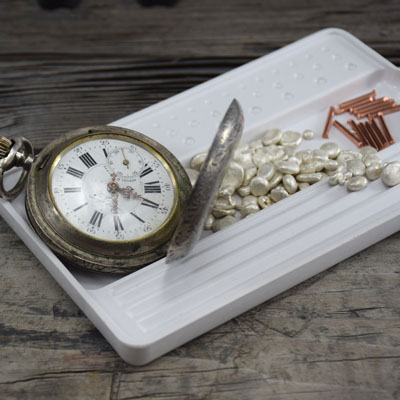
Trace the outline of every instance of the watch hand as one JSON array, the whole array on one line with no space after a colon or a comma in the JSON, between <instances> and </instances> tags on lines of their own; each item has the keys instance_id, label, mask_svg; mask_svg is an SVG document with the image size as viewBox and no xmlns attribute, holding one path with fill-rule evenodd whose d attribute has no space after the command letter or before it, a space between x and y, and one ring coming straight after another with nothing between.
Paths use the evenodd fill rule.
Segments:
<instances>
[{"instance_id":1,"label":"watch hand","mask_svg":"<svg viewBox=\"0 0 400 400\"><path fill-rule=\"evenodd\" d=\"M118 214L118 194L120 190L119 185L116 181L117 176L114 172L111 176L112 181L107 184L107 189L112 195L112 211L116 214Z\"/></svg>"},{"instance_id":2,"label":"watch hand","mask_svg":"<svg viewBox=\"0 0 400 400\"><path fill-rule=\"evenodd\" d=\"M118 214L118 192L114 193L112 195L113 210L114 214Z\"/></svg>"},{"instance_id":3,"label":"watch hand","mask_svg":"<svg viewBox=\"0 0 400 400\"><path fill-rule=\"evenodd\" d=\"M126 166L129 170L129 160L126 158L123 147L121 150L122 150L123 158L124 156L123 165L127 165Z\"/></svg>"},{"instance_id":4,"label":"watch hand","mask_svg":"<svg viewBox=\"0 0 400 400\"><path fill-rule=\"evenodd\" d=\"M126 188L119 188L119 192L121 192L124 198L128 198L128 199L132 197L134 199L142 198L142 196L137 193L131 186L127 186Z\"/></svg>"}]
</instances>

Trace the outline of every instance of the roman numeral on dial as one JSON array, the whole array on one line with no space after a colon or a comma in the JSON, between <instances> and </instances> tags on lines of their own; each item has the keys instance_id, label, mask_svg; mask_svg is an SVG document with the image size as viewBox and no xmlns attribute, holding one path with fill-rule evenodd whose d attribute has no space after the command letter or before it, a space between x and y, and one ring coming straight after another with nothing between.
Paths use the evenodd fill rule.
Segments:
<instances>
[{"instance_id":1,"label":"roman numeral on dial","mask_svg":"<svg viewBox=\"0 0 400 400\"><path fill-rule=\"evenodd\" d=\"M139 176L142 178L143 177L151 173L152 171L153 173L153 169L150 167L148 167L144 169ZM145 168L147 165L146 163Z\"/></svg>"},{"instance_id":2,"label":"roman numeral on dial","mask_svg":"<svg viewBox=\"0 0 400 400\"><path fill-rule=\"evenodd\" d=\"M64 193L76 193L81 192L81 187L75 187L71 188L64 188Z\"/></svg>"},{"instance_id":3,"label":"roman numeral on dial","mask_svg":"<svg viewBox=\"0 0 400 400\"><path fill-rule=\"evenodd\" d=\"M66 172L67 173L71 175L80 179L82 179L82 178L84 174L83 172L72 167L69 167Z\"/></svg>"},{"instance_id":4,"label":"roman numeral on dial","mask_svg":"<svg viewBox=\"0 0 400 400\"><path fill-rule=\"evenodd\" d=\"M132 212L130 214L135 218L141 222L144 223L145 221L139 217L139 216Z\"/></svg>"},{"instance_id":5,"label":"roman numeral on dial","mask_svg":"<svg viewBox=\"0 0 400 400\"><path fill-rule=\"evenodd\" d=\"M86 203L83 204L79 206L73 210L75 212L84 207L88 205L87 201Z\"/></svg>"},{"instance_id":6,"label":"roman numeral on dial","mask_svg":"<svg viewBox=\"0 0 400 400\"><path fill-rule=\"evenodd\" d=\"M121 230L123 231L124 229L121 221L119 216L115 216L113 217L114 219L114 223L115 231L119 232Z\"/></svg>"},{"instance_id":7,"label":"roman numeral on dial","mask_svg":"<svg viewBox=\"0 0 400 400\"><path fill-rule=\"evenodd\" d=\"M100 228L104 214L96 210L93 214L89 222L91 225L96 226Z\"/></svg>"},{"instance_id":8,"label":"roman numeral on dial","mask_svg":"<svg viewBox=\"0 0 400 400\"><path fill-rule=\"evenodd\" d=\"M153 182L149 182L144 184L144 189L145 193L161 193L161 187L158 180Z\"/></svg>"},{"instance_id":9,"label":"roman numeral on dial","mask_svg":"<svg viewBox=\"0 0 400 400\"><path fill-rule=\"evenodd\" d=\"M159 207L159 204L156 203L149 200L145 198L143 198L141 205L156 209Z\"/></svg>"},{"instance_id":10,"label":"roman numeral on dial","mask_svg":"<svg viewBox=\"0 0 400 400\"><path fill-rule=\"evenodd\" d=\"M87 168L90 168L97 164L97 163L93 158L88 152L87 152L80 156L79 155L79 159L84 163Z\"/></svg>"}]
</instances>

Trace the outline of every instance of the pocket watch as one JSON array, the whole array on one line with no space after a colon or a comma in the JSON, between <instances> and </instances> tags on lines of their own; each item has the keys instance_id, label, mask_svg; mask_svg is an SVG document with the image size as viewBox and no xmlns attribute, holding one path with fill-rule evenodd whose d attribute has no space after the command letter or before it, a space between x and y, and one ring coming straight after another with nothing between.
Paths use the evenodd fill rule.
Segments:
<instances>
[{"instance_id":1,"label":"pocket watch","mask_svg":"<svg viewBox=\"0 0 400 400\"><path fill-rule=\"evenodd\" d=\"M0 137L0 196L7 200L13 200L26 186L25 207L29 222L42 241L69 265L79 266L92 271L114 273L127 273L164 257L169 249L169 261L183 257L197 240L212 201L234 148L241 134L243 122L240 106L235 100L231 105L221 124L199 177L196 199L191 199L192 186L184 168L173 154L159 143L139 132L114 126L97 126L79 129L68 133L50 143L36 157L30 142L24 138L9 139ZM7 191L3 184L3 173L14 167L22 167L21 176L13 188ZM181 233L173 236L178 224L182 225ZM186 203L187 208L185 217L184 211Z\"/></svg>"}]
</instances>

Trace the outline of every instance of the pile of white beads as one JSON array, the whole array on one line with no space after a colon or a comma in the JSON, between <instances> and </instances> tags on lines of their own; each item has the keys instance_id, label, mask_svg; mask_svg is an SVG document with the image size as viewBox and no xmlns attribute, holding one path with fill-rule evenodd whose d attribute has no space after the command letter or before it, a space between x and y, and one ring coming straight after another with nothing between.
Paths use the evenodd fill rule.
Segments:
<instances>
[{"instance_id":1,"label":"pile of white beads","mask_svg":"<svg viewBox=\"0 0 400 400\"><path fill-rule=\"evenodd\" d=\"M364 147L357 151L340 149L338 145L332 142L324 143L319 149L295 151L303 139L311 140L315 134L309 129L301 133L294 131L282 131L278 129L270 129L264 135L262 139L255 140L247 144L241 144L236 151L229 165L219 190L218 196L214 202L209 216L205 224L205 229L210 229L218 231L238 220L267 207L327 177L331 185L345 185L349 191L359 191L367 186L368 180L372 181L378 179L382 175L383 182L389 186L397 185L400 181L400 162L394 162L383 165L376 153L376 149L369 147ZM200 153L192 158L190 166L187 171L193 186L208 153Z\"/></svg>"}]
</instances>

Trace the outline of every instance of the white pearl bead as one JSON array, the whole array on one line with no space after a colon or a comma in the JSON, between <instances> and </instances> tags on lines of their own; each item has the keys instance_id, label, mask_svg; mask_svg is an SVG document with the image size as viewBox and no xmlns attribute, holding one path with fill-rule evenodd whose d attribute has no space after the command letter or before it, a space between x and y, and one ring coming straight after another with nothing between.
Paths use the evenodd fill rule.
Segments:
<instances>
[{"instance_id":1,"label":"white pearl bead","mask_svg":"<svg viewBox=\"0 0 400 400\"><path fill-rule=\"evenodd\" d=\"M227 171L226 171L221 185L221 189L224 189L226 187L234 187L235 189L241 186L242 183L244 178L244 169L241 165L234 161L231 161L228 166Z\"/></svg>"},{"instance_id":2,"label":"white pearl bead","mask_svg":"<svg viewBox=\"0 0 400 400\"><path fill-rule=\"evenodd\" d=\"M237 206L237 202L234 197L228 197L230 198L224 197L217 197L213 204L213 208L227 210L235 208Z\"/></svg>"},{"instance_id":3,"label":"white pearl bead","mask_svg":"<svg viewBox=\"0 0 400 400\"><path fill-rule=\"evenodd\" d=\"M287 131L283 132L280 140L280 144L284 146L289 146L296 147L300 145L302 141L302 136L299 132L293 131Z\"/></svg>"},{"instance_id":4,"label":"white pearl bead","mask_svg":"<svg viewBox=\"0 0 400 400\"><path fill-rule=\"evenodd\" d=\"M277 163L277 167L279 172L283 174L298 174L300 170L299 163L292 161L288 161L290 160L286 161L281 161Z\"/></svg>"},{"instance_id":5,"label":"white pearl bead","mask_svg":"<svg viewBox=\"0 0 400 400\"><path fill-rule=\"evenodd\" d=\"M235 215L235 210L233 209L228 209L230 210L224 209L213 208L212 211L212 215L216 218L222 218L230 215L233 216Z\"/></svg>"},{"instance_id":6,"label":"white pearl bead","mask_svg":"<svg viewBox=\"0 0 400 400\"><path fill-rule=\"evenodd\" d=\"M252 157L252 160L253 162L256 167L259 167L263 164L270 162L272 158L271 157L264 149L261 148L256 150Z\"/></svg>"},{"instance_id":7,"label":"white pearl bead","mask_svg":"<svg viewBox=\"0 0 400 400\"><path fill-rule=\"evenodd\" d=\"M341 172L336 172L336 173L332 175L329 179L329 184L333 186L338 185L343 185L345 182L344 174Z\"/></svg>"},{"instance_id":8,"label":"white pearl bead","mask_svg":"<svg viewBox=\"0 0 400 400\"><path fill-rule=\"evenodd\" d=\"M281 148L277 146L273 145L269 146L264 148L266 149L264 150L267 155L269 155L270 159L269 161L278 161L283 159L286 155L285 151Z\"/></svg>"},{"instance_id":9,"label":"white pearl bead","mask_svg":"<svg viewBox=\"0 0 400 400\"><path fill-rule=\"evenodd\" d=\"M252 159L252 153L250 152L241 152L237 151L234 156L233 159L235 161L239 164L245 169L250 168L254 168L255 166Z\"/></svg>"},{"instance_id":10,"label":"white pearl bead","mask_svg":"<svg viewBox=\"0 0 400 400\"><path fill-rule=\"evenodd\" d=\"M262 196L267 194L269 188L268 186L268 182L265 178L257 176L257 177L252 178L250 182L250 189L251 193L255 196Z\"/></svg>"},{"instance_id":11,"label":"white pearl bead","mask_svg":"<svg viewBox=\"0 0 400 400\"><path fill-rule=\"evenodd\" d=\"M323 177L323 175L319 172L315 172L317 173L305 174L300 174L296 176L296 180L299 182L314 183L319 182Z\"/></svg>"},{"instance_id":12,"label":"white pearl bead","mask_svg":"<svg viewBox=\"0 0 400 400\"><path fill-rule=\"evenodd\" d=\"M312 140L314 137L314 132L311 130L308 129L304 131L302 137L304 138L302 139L308 140Z\"/></svg>"},{"instance_id":13,"label":"white pearl bead","mask_svg":"<svg viewBox=\"0 0 400 400\"><path fill-rule=\"evenodd\" d=\"M341 151L341 150L337 144L332 142L328 142L321 145L320 149L326 151L330 159L336 159L339 155Z\"/></svg>"},{"instance_id":14,"label":"white pearl bead","mask_svg":"<svg viewBox=\"0 0 400 400\"><path fill-rule=\"evenodd\" d=\"M377 155L373 154L368 154L364 156L362 160L366 167L368 167L373 164L382 164L382 162Z\"/></svg>"},{"instance_id":15,"label":"white pearl bead","mask_svg":"<svg viewBox=\"0 0 400 400\"><path fill-rule=\"evenodd\" d=\"M339 164L336 160L328 159L330 160L326 160L323 164L325 170L330 171L334 171L338 169L339 165Z\"/></svg>"},{"instance_id":16,"label":"white pearl bead","mask_svg":"<svg viewBox=\"0 0 400 400\"><path fill-rule=\"evenodd\" d=\"M352 176L361 176L365 175L365 167L364 163L360 160L356 159L354 159L347 161L347 164L346 164L348 171L352 173Z\"/></svg>"},{"instance_id":17,"label":"white pearl bead","mask_svg":"<svg viewBox=\"0 0 400 400\"><path fill-rule=\"evenodd\" d=\"M372 164L367 167L366 170L366 177L370 180L372 181L378 179L381 175L382 171L382 167L381 163L375 163L377 164Z\"/></svg>"},{"instance_id":18,"label":"white pearl bead","mask_svg":"<svg viewBox=\"0 0 400 400\"><path fill-rule=\"evenodd\" d=\"M299 183L298 187L300 191L304 189L305 189L310 186L310 184L306 182L302 182L300 183Z\"/></svg>"},{"instance_id":19,"label":"white pearl bead","mask_svg":"<svg viewBox=\"0 0 400 400\"><path fill-rule=\"evenodd\" d=\"M204 225L204 229L209 230L211 230L214 222L215 220L214 216L211 213L207 218Z\"/></svg>"},{"instance_id":20,"label":"white pearl bead","mask_svg":"<svg viewBox=\"0 0 400 400\"><path fill-rule=\"evenodd\" d=\"M386 185L390 187L394 186L400 183L400 163L396 161L395 162L391 162L386 164L383 168L382 175L382 180L385 184Z\"/></svg>"},{"instance_id":21,"label":"white pearl bead","mask_svg":"<svg viewBox=\"0 0 400 400\"><path fill-rule=\"evenodd\" d=\"M370 146L365 146L360 149L360 154L363 156L368 155L372 155L378 152L377 151L375 148L374 148Z\"/></svg>"},{"instance_id":22,"label":"white pearl bead","mask_svg":"<svg viewBox=\"0 0 400 400\"><path fill-rule=\"evenodd\" d=\"M257 176L260 176L268 180L269 180L272 178L276 171L275 167L273 163L267 163L260 166L257 173Z\"/></svg>"},{"instance_id":23,"label":"white pearl bead","mask_svg":"<svg viewBox=\"0 0 400 400\"><path fill-rule=\"evenodd\" d=\"M316 172L316 166L314 162L314 164L310 163L311 164L306 164L301 166L300 169L300 173L303 174L308 174Z\"/></svg>"},{"instance_id":24,"label":"white pearl bead","mask_svg":"<svg viewBox=\"0 0 400 400\"><path fill-rule=\"evenodd\" d=\"M269 146L270 145L279 143L280 140L282 135L282 131L279 129L269 129L264 135L262 141L265 146Z\"/></svg>"},{"instance_id":25,"label":"white pearl bead","mask_svg":"<svg viewBox=\"0 0 400 400\"><path fill-rule=\"evenodd\" d=\"M274 188L282 181L283 175L281 173L277 172L276 172L273 177L269 180L269 188L270 190Z\"/></svg>"},{"instance_id":26,"label":"white pearl bead","mask_svg":"<svg viewBox=\"0 0 400 400\"><path fill-rule=\"evenodd\" d=\"M244 186L248 186L250 182L251 179L255 176L256 176L257 172L257 168L255 167L250 167L252 168L247 168L245 171L244 178L242 184Z\"/></svg>"},{"instance_id":27,"label":"white pearl bead","mask_svg":"<svg viewBox=\"0 0 400 400\"><path fill-rule=\"evenodd\" d=\"M243 186L239 188L238 187L237 191L239 195L243 197L247 196L251 194L250 187L251 186Z\"/></svg>"},{"instance_id":28,"label":"white pearl bead","mask_svg":"<svg viewBox=\"0 0 400 400\"><path fill-rule=\"evenodd\" d=\"M261 196L259 197L258 198L258 204L261 209L263 209L267 207L272 205L273 203L273 202L270 197L271 196Z\"/></svg>"},{"instance_id":29,"label":"white pearl bead","mask_svg":"<svg viewBox=\"0 0 400 400\"><path fill-rule=\"evenodd\" d=\"M240 206L240 211L243 216L246 216L256 212L260 210L258 203L257 197L250 195L243 198L241 208Z\"/></svg>"},{"instance_id":30,"label":"white pearl bead","mask_svg":"<svg viewBox=\"0 0 400 400\"><path fill-rule=\"evenodd\" d=\"M261 139L256 139L258 140L255 140L249 143L249 149L254 150L258 149L263 147L263 144Z\"/></svg>"},{"instance_id":31,"label":"white pearl bead","mask_svg":"<svg viewBox=\"0 0 400 400\"><path fill-rule=\"evenodd\" d=\"M298 184L295 178L291 175L288 174L283 176L282 181L284 187L289 194L292 194L296 192L298 187Z\"/></svg>"},{"instance_id":32,"label":"white pearl bead","mask_svg":"<svg viewBox=\"0 0 400 400\"><path fill-rule=\"evenodd\" d=\"M271 189L270 195L271 199L275 202L277 202L289 196L289 194L285 189L283 186L280 185L278 186L272 190Z\"/></svg>"},{"instance_id":33,"label":"white pearl bead","mask_svg":"<svg viewBox=\"0 0 400 400\"><path fill-rule=\"evenodd\" d=\"M212 226L212 230L215 232L219 231L236 222L236 218L230 215L223 218L215 220Z\"/></svg>"},{"instance_id":34,"label":"white pearl bead","mask_svg":"<svg viewBox=\"0 0 400 400\"><path fill-rule=\"evenodd\" d=\"M206 158L207 154L207 152L203 152L198 154L193 157L190 164L191 168L199 171L201 168Z\"/></svg>"},{"instance_id":35,"label":"white pearl bead","mask_svg":"<svg viewBox=\"0 0 400 400\"><path fill-rule=\"evenodd\" d=\"M348 180L346 186L349 191L358 191L363 189L367 187L368 181L364 176L354 176Z\"/></svg>"}]
</instances>

